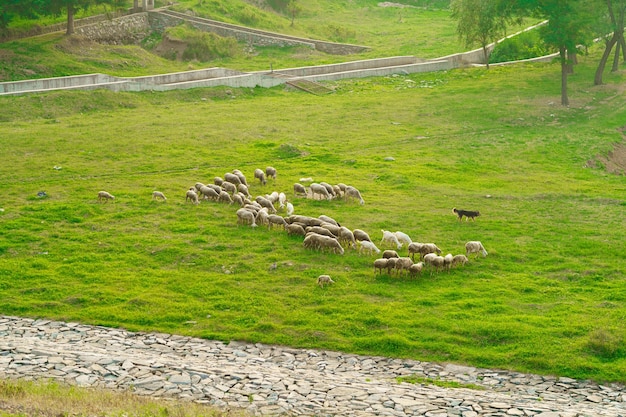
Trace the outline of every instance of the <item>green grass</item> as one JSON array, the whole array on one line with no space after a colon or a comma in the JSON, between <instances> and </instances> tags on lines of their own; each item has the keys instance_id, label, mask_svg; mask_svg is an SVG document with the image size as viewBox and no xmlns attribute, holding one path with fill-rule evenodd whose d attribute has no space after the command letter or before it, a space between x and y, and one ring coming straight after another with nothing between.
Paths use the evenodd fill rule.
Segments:
<instances>
[{"instance_id":1,"label":"green grass","mask_svg":"<svg viewBox=\"0 0 626 417\"><path fill-rule=\"evenodd\" d=\"M484 388L478 385L469 383L461 383L454 381L445 381L440 379L434 378L429 378L412 375L413 376L396 377L397 382L401 383L403 382L413 384L418 384L433 385L445 388L451 388L455 389L462 388L477 390L484 390Z\"/></svg>"},{"instance_id":2,"label":"green grass","mask_svg":"<svg viewBox=\"0 0 626 417\"><path fill-rule=\"evenodd\" d=\"M449 362L609 381L625 381L623 238L625 179L585 165L598 155L606 155L622 138L617 129L624 125L623 72L606 75L607 86L590 86L599 51L593 49L570 78L571 108L559 107L558 64L542 64L329 82L335 94L319 97L282 89L197 89L164 93L62 92L2 98L0 191L0 313L123 327L130 330L169 332L222 340L239 340ZM254 168L277 167L279 179L264 186L252 182L252 195L284 190L291 197L292 184L304 176L331 183L343 182L359 187L367 204L292 199L298 214L333 216L348 227L365 229L378 242L381 229L405 231L418 241L436 242L446 253L462 253L467 240L482 240L490 254L454 271L413 279L373 275L372 258L348 251L342 256L304 250L300 239L272 229L237 227L234 207L206 202L196 206L184 203L185 190L197 181L206 182L238 167L252 180ZM457 222L451 207L481 210L477 222ZM337 283L322 289L314 285L317 275L329 273ZM117 196L113 203L97 204L96 195L102 188ZM169 196L166 203L151 202L151 192L157 188ZM48 198L37 198L37 191L46 191Z\"/></svg>"}]
</instances>

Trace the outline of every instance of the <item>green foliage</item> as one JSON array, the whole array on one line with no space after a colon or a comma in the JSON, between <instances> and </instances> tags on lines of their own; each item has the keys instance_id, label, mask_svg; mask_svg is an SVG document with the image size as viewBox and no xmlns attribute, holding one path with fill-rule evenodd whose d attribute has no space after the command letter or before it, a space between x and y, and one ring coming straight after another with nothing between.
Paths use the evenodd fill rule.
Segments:
<instances>
[{"instance_id":1,"label":"green foliage","mask_svg":"<svg viewBox=\"0 0 626 417\"><path fill-rule=\"evenodd\" d=\"M546 46L539 35L538 31L527 31L506 39L496 45L490 56L490 63L504 62L528 59L547 55L554 52Z\"/></svg>"},{"instance_id":2,"label":"green foliage","mask_svg":"<svg viewBox=\"0 0 626 417\"><path fill-rule=\"evenodd\" d=\"M206 62L214 59L232 57L240 53L240 46L234 38L228 37L222 37L214 33L197 31L190 26L184 25L168 28L166 31L167 37L184 42L185 47L182 53L182 59L187 61L192 60L196 60L202 62Z\"/></svg>"},{"instance_id":3,"label":"green foliage","mask_svg":"<svg viewBox=\"0 0 626 417\"><path fill-rule=\"evenodd\" d=\"M607 360L615 359L626 354L623 347L625 341L623 331L613 331L602 328L599 328L594 330L590 333L587 345L592 354Z\"/></svg>"}]
</instances>

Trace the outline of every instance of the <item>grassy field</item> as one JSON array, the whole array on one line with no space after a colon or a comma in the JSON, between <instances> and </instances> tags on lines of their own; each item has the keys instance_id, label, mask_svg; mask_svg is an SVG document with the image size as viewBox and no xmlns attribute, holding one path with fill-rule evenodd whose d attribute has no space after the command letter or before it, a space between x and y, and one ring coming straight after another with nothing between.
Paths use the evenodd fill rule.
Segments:
<instances>
[{"instance_id":1,"label":"grassy field","mask_svg":"<svg viewBox=\"0 0 626 417\"><path fill-rule=\"evenodd\" d=\"M2 98L0 133L4 163L0 168L0 313L67 320L146 331L170 332L222 340L241 340L440 361L622 382L626 374L624 257L625 179L588 166L599 155L605 155L623 138L618 129L624 126L623 72L607 75L605 87L592 87L591 80L600 51L592 50L570 78L571 108L560 107L557 63L330 82L336 93L321 97L282 89L198 89L165 93L67 92ZM280 231L236 226L235 207L208 202L195 206L184 202L185 190L197 181L206 182L238 167L252 180L254 168L277 167L278 179L263 186L252 182L252 194L286 191L300 215L330 215L351 229L362 228L379 242L381 229L406 231L415 241L434 242L447 253L462 253L467 240L482 240L490 255L448 273L424 274L418 279L374 274L371 257L348 251L343 256L304 250L301 239ZM338 201L314 201L290 197L293 183L302 177L357 186L365 197L365 206ZM481 210L477 222L457 222L451 207ZM314 284L317 275L329 273L337 283L322 290ZM95 195L103 188L116 196L115 203L99 204ZM152 202L150 193L157 188L170 197L166 203Z\"/></svg>"}]
</instances>

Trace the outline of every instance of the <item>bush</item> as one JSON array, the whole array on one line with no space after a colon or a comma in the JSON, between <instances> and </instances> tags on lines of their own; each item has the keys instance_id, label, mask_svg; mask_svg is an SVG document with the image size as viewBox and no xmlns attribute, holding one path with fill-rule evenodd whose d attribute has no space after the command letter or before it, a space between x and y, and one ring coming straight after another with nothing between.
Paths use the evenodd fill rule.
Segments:
<instances>
[{"instance_id":1,"label":"bush","mask_svg":"<svg viewBox=\"0 0 626 417\"><path fill-rule=\"evenodd\" d=\"M620 353L620 349L624 342L624 337L616 334L615 333L605 329L596 329L589 335L589 339L587 346L591 353L600 357L609 359L617 357Z\"/></svg>"},{"instance_id":2,"label":"bush","mask_svg":"<svg viewBox=\"0 0 626 417\"><path fill-rule=\"evenodd\" d=\"M166 29L167 33L171 38L179 40L187 44L182 54L182 60L196 60L201 62L205 62L213 59L231 57L236 56L239 51L239 45L234 38L220 36L210 32L203 32L184 25Z\"/></svg>"},{"instance_id":3,"label":"bush","mask_svg":"<svg viewBox=\"0 0 626 417\"><path fill-rule=\"evenodd\" d=\"M496 45L489 59L490 63L513 61L538 57L552 53L541 39L538 32L534 30L528 31L507 39Z\"/></svg>"}]
</instances>

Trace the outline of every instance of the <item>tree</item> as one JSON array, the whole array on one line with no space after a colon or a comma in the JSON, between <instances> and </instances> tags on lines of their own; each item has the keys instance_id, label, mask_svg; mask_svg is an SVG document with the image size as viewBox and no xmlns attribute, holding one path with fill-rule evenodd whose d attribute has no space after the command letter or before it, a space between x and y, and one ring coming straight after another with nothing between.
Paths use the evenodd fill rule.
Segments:
<instances>
[{"instance_id":1,"label":"tree","mask_svg":"<svg viewBox=\"0 0 626 417\"><path fill-rule=\"evenodd\" d=\"M613 63L612 71L618 70L620 48L626 61L626 50L624 47L626 43L624 39L624 24L626 8L626 0L606 0L609 29L605 31L610 33L611 37L606 42L605 48L594 77L594 85L601 85L603 82L603 75L606 64L612 50L615 46L615 53Z\"/></svg>"},{"instance_id":2,"label":"tree","mask_svg":"<svg viewBox=\"0 0 626 417\"><path fill-rule=\"evenodd\" d=\"M22 16L28 18L37 18L40 4L37 0L0 0L0 28L6 29L11 21L17 16Z\"/></svg>"},{"instance_id":3,"label":"tree","mask_svg":"<svg viewBox=\"0 0 626 417\"><path fill-rule=\"evenodd\" d=\"M296 16L299 15L302 10L300 5L298 4L297 0L288 0L288 1L286 5L286 9L289 14L291 18L291 26L294 26L294 21Z\"/></svg>"},{"instance_id":4,"label":"tree","mask_svg":"<svg viewBox=\"0 0 626 417\"><path fill-rule=\"evenodd\" d=\"M452 17L457 20L457 32L460 38L468 48L478 44L482 48L486 65L489 69L489 53L487 46L505 35L508 18L504 4L499 1L491 0L452 0L451 5Z\"/></svg>"}]
</instances>

